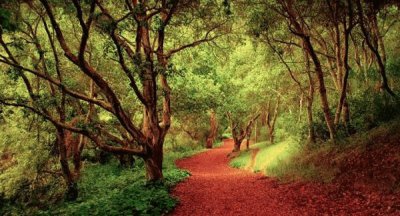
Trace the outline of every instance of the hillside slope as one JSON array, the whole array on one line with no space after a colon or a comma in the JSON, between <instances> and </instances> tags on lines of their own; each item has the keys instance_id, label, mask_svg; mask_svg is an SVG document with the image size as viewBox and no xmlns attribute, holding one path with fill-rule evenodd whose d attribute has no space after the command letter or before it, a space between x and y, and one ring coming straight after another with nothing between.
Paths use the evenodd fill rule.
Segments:
<instances>
[{"instance_id":1,"label":"hillside slope","mask_svg":"<svg viewBox=\"0 0 400 216\"><path fill-rule=\"evenodd\" d=\"M326 143L317 146L300 149L296 152L295 143L289 149L288 142L284 142L269 146L264 143L254 144L252 148L259 148L253 167L247 166L252 160L249 153L243 153L231 161L231 166L237 167L254 171L260 171L266 175L278 178L284 182L289 182L293 189L301 187L305 197L315 197L315 200L302 200L300 196L297 202L312 202L324 208L324 200L336 200L339 205L346 206L348 202L354 204L354 211L357 212L357 206L381 213L392 213L400 211L400 121L395 120L364 133L340 141L334 145Z\"/></svg>"}]
</instances>

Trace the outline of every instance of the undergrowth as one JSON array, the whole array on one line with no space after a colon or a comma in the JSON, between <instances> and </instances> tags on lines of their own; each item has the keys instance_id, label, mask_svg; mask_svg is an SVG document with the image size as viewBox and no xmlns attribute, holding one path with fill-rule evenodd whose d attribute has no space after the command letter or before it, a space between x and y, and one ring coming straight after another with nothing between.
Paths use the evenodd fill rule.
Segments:
<instances>
[{"instance_id":1,"label":"undergrowth","mask_svg":"<svg viewBox=\"0 0 400 216\"><path fill-rule=\"evenodd\" d=\"M79 182L79 197L76 201L70 202L64 201L50 207L43 208L40 210L32 208L22 208L9 203L0 211L0 215L108 215L162 215L172 210L178 201L169 194L170 188L190 175L187 171L179 169L175 166L175 160L190 156L201 151L202 147L181 149L170 149L167 147L165 153L163 171L165 181L151 184L146 181L143 161L138 159L134 168L121 168L116 160L103 165L87 162L84 163L84 167L81 178Z\"/></svg>"}]
</instances>

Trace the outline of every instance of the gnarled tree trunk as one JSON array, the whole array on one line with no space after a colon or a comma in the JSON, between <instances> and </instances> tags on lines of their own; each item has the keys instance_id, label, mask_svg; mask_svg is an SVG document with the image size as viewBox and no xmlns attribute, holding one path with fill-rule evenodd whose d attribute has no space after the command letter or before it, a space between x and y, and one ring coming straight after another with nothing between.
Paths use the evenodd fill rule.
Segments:
<instances>
[{"instance_id":1,"label":"gnarled tree trunk","mask_svg":"<svg viewBox=\"0 0 400 216\"><path fill-rule=\"evenodd\" d=\"M150 152L149 156L145 157L144 159L146 171L146 178L150 181L152 182L162 180L163 178L162 166L163 164L163 148L162 148L164 140L160 140L159 143L157 143L150 148L149 152Z\"/></svg>"},{"instance_id":2,"label":"gnarled tree trunk","mask_svg":"<svg viewBox=\"0 0 400 216\"><path fill-rule=\"evenodd\" d=\"M59 159L61 166L62 173L67 186L67 190L65 196L66 200L71 201L76 200L78 196L78 188L75 176L74 175L71 171L69 166L68 159L67 150L68 152L65 136L65 130L62 128L58 127L56 128L57 132L57 142L59 150Z\"/></svg>"},{"instance_id":3,"label":"gnarled tree trunk","mask_svg":"<svg viewBox=\"0 0 400 216\"><path fill-rule=\"evenodd\" d=\"M247 125L246 124L245 128L241 128L237 122L234 122L233 118L232 118L230 113L228 111L227 116L231 124L231 128L232 134L234 141L234 147L232 152L236 152L240 151L240 148L241 144L248 134L252 133L251 132L252 127L255 121L260 115L260 114L255 115L253 118L251 118Z\"/></svg>"}]
</instances>

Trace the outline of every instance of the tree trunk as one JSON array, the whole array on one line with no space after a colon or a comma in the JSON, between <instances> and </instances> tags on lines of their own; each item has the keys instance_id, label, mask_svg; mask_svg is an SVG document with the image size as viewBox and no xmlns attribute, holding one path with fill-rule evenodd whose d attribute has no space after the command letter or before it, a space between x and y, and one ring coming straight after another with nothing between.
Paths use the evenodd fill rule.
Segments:
<instances>
[{"instance_id":1,"label":"tree trunk","mask_svg":"<svg viewBox=\"0 0 400 216\"><path fill-rule=\"evenodd\" d=\"M206 144L206 148L212 148L217 135L218 129L218 123L216 118L216 114L214 110L211 111L210 120L210 130L209 134L207 138Z\"/></svg>"},{"instance_id":2,"label":"tree trunk","mask_svg":"<svg viewBox=\"0 0 400 216\"><path fill-rule=\"evenodd\" d=\"M353 34L350 34L350 38L352 41L354 49L354 60L357 66L360 73L365 74L364 69L362 65L360 54L359 47L358 47L359 45L357 44L355 39L354 38Z\"/></svg>"},{"instance_id":3,"label":"tree trunk","mask_svg":"<svg viewBox=\"0 0 400 216\"><path fill-rule=\"evenodd\" d=\"M86 137L82 135L79 135L79 141L76 146L75 144L73 150L73 152L74 174L78 180L80 176L80 172L82 164L82 160L81 156L82 152L88 141ZM95 117L97 117L96 108L95 110L94 104L89 104L88 112L87 113L85 119L85 124L89 124L91 120ZM93 80L90 80L89 86L90 92L90 98L95 98L97 97L97 93L95 93L95 84ZM65 108L64 106L64 111L62 112L65 112Z\"/></svg>"},{"instance_id":4,"label":"tree trunk","mask_svg":"<svg viewBox=\"0 0 400 216\"><path fill-rule=\"evenodd\" d=\"M342 116L344 124L345 124L346 128L348 128L350 123L350 111L349 106L347 100L347 98L346 98L343 105L343 114Z\"/></svg>"},{"instance_id":5,"label":"tree trunk","mask_svg":"<svg viewBox=\"0 0 400 216\"><path fill-rule=\"evenodd\" d=\"M81 160L81 156L84 146L85 141L86 143L86 138L85 138L82 136L80 136L81 138L80 142L78 144L77 149L74 150L73 155L74 173L77 177L77 179L80 174L81 166L82 165Z\"/></svg>"},{"instance_id":6,"label":"tree trunk","mask_svg":"<svg viewBox=\"0 0 400 216\"><path fill-rule=\"evenodd\" d=\"M143 74L144 74L143 87L143 95L148 105L144 109L142 132L147 139L146 147L148 151L148 153L144 158L145 167L146 171L146 177L149 182L163 181L162 163L163 165L163 146L164 138L166 134L166 130L163 131L159 124L157 108L156 78L153 72L154 68L150 63L148 67L149 68L145 68ZM164 109L163 112L169 111Z\"/></svg>"},{"instance_id":7,"label":"tree trunk","mask_svg":"<svg viewBox=\"0 0 400 216\"><path fill-rule=\"evenodd\" d=\"M239 152L240 150L241 144L244 138L234 138L234 148L232 152Z\"/></svg>"},{"instance_id":8,"label":"tree trunk","mask_svg":"<svg viewBox=\"0 0 400 216\"><path fill-rule=\"evenodd\" d=\"M335 23L335 40L336 38L335 47L336 58L337 76L338 74L337 78L338 88L336 88L340 91L342 89L343 83L343 72L344 67L342 57L342 51L340 31L340 27L338 23L339 22Z\"/></svg>"},{"instance_id":9,"label":"tree trunk","mask_svg":"<svg viewBox=\"0 0 400 216\"><path fill-rule=\"evenodd\" d=\"M313 102L312 99L308 99L307 109L308 123L308 141L311 143L315 143L315 131L314 127L313 118L312 106Z\"/></svg>"},{"instance_id":10,"label":"tree trunk","mask_svg":"<svg viewBox=\"0 0 400 216\"><path fill-rule=\"evenodd\" d=\"M272 145L274 142L274 128L269 128L268 133L269 131L269 140Z\"/></svg>"},{"instance_id":11,"label":"tree trunk","mask_svg":"<svg viewBox=\"0 0 400 216\"><path fill-rule=\"evenodd\" d=\"M246 140L246 149L249 150L250 149L249 144L250 146L250 140L252 132L251 128L247 133Z\"/></svg>"},{"instance_id":12,"label":"tree trunk","mask_svg":"<svg viewBox=\"0 0 400 216\"><path fill-rule=\"evenodd\" d=\"M306 97L307 101L307 110L308 130L308 139L309 143L315 143L315 132L313 120L313 111L314 93L315 91L314 82L313 78L311 74L310 61L308 53L305 51L303 51L304 58L306 63L306 69L308 80L309 85L308 92L308 96Z\"/></svg>"},{"instance_id":13,"label":"tree trunk","mask_svg":"<svg viewBox=\"0 0 400 216\"><path fill-rule=\"evenodd\" d=\"M274 135L276 119L277 119L279 112L280 98L278 97L275 108L274 113L271 120L270 107L270 103L268 103L267 123L269 138L270 143L273 144L274 142Z\"/></svg>"},{"instance_id":14,"label":"tree trunk","mask_svg":"<svg viewBox=\"0 0 400 216\"><path fill-rule=\"evenodd\" d=\"M372 29L375 35L377 42L377 48L379 48L378 51L381 55L382 62L385 66L386 65L387 59L386 55L386 51L383 38L383 35L381 35L378 24L377 16L375 12L374 14L375 15L371 17L372 19L372 23L371 21L372 27Z\"/></svg>"},{"instance_id":15,"label":"tree trunk","mask_svg":"<svg viewBox=\"0 0 400 216\"><path fill-rule=\"evenodd\" d=\"M302 38L304 39L306 49L310 55L314 63L316 74L317 72L317 77L319 84L319 90L322 108L324 113L324 117L329 131L330 137L330 138L333 142L335 139L335 131L334 124L333 120L331 116L329 104L325 86L324 77L321 65L317 55L316 54L312 45L309 37L307 36Z\"/></svg>"},{"instance_id":16,"label":"tree trunk","mask_svg":"<svg viewBox=\"0 0 400 216\"><path fill-rule=\"evenodd\" d=\"M305 92L301 92L301 94L299 102L299 112L298 119L298 123L300 123L302 119L303 109L304 93Z\"/></svg>"},{"instance_id":17,"label":"tree trunk","mask_svg":"<svg viewBox=\"0 0 400 216\"><path fill-rule=\"evenodd\" d=\"M144 161L146 170L146 176L148 181L153 182L161 180L163 180L162 163L163 165L163 144L165 135L161 134L160 131L148 130L152 126L148 127L144 131L145 136L148 137L149 143L147 144L148 152L149 150L148 155L144 157ZM143 120L147 121L146 125L150 125L150 122L148 122L148 118L146 116Z\"/></svg>"},{"instance_id":18,"label":"tree trunk","mask_svg":"<svg viewBox=\"0 0 400 216\"><path fill-rule=\"evenodd\" d=\"M382 56L379 52L379 44L377 41L374 46L373 42L374 42L370 32L378 32L375 25L372 26L372 30L369 31L366 26L367 24L365 21L364 14L360 0L358 0L357 3L358 14L359 16L361 29L365 38L366 43L374 55L376 59L378 66L378 70L381 76L381 83L380 88L384 90L390 95L395 98L397 97L396 95L389 86L388 84L388 80L386 74L385 62L382 58ZM376 13L374 12L373 11L372 16L374 16L373 19L376 19Z\"/></svg>"},{"instance_id":19,"label":"tree trunk","mask_svg":"<svg viewBox=\"0 0 400 216\"><path fill-rule=\"evenodd\" d=\"M77 199L78 197L78 188L77 184L76 179L71 171L69 167L67 155L67 148L65 140L65 132L63 128L56 128L57 130L57 139L59 150L59 158L63 175L65 181L67 186L67 190L65 194L65 199L68 201L73 201Z\"/></svg>"},{"instance_id":20,"label":"tree trunk","mask_svg":"<svg viewBox=\"0 0 400 216\"><path fill-rule=\"evenodd\" d=\"M340 56L341 59L343 59L345 69L345 73L343 79L341 89L341 94L339 99L337 108L335 116L334 124L337 126L339 123L343 107L346 106L345 115L349 115L349 109L347 99L346 101L347 93L348 79L350 71L350 68L348 60L349 48L349 38L351 29L351 27L348 30L345 24L344 43L344 54L343 58ZM349 118L345 118L346 122L343 123L346 125L348 124L347 120L349 120Z\"/></svg>"},{"instance_id":21,"label":"tree trunk","mask_svg":"<svg viewBox=\"0 0 400 216\"><path fill-rule=\"evenodd\" d=\"M160 180L164 179L163 178L162 166L163 162L163 140L161 140L155 145L153 145L150 151L150 155L144 159L145 166L146 170L146 176L148 181L152 182Z\"/></svg>"}]
</instances>

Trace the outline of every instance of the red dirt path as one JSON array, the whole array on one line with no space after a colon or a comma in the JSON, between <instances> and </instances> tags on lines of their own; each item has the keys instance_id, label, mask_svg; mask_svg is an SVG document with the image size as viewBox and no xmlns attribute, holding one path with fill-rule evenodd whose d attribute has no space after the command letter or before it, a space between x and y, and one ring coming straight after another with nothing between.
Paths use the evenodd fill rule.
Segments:
<instances>
[{"instance_id":1,"label":"red dirt path","mask_svg":"<svg viewBox=\"0 0 400 216\"><path fill-rule=\"evenodd\" d=\"M196 215L218 215L222 216L231 215L348 215L400 215L400 211L396 208L380 205L381 201L387 202L395 197L385 197L385 200L375 200L366 202L359 193L340 188L338 185L327 185L315 183L295 183L283 184L271 178L241 170L232 168L228 166L229 161L227 154L231 152L233 145L232 140L227 140L223 146L191 157L177 161L177 166L190 171L192 176L183 182L179 184L173 189L172 194L181 201L177 208L170 214L187 216Z\"/></svg>"}]
</instances>

